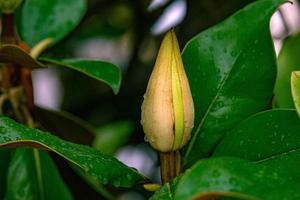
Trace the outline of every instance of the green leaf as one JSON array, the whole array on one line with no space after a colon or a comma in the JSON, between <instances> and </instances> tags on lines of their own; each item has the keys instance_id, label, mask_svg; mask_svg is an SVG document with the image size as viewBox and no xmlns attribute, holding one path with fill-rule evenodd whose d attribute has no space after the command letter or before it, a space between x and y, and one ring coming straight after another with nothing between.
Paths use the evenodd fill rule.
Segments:
<instances>
[{"instance_id":1,"label":"green leaf","mask_svg":"<svg viewBox=\"0 0 300 200\"><path fill-rule=\"evenodd\" d=\"M0 199L3 199L6 188L6 181L8 166L10 161L11 155L11 150L7 149L0 149Z\"/></svg>"},{"instance_id":2,"label":"green leaf","mask_svg":"<svg viewBox=\"0 0 300 200\"><path fill-rule=\"evenodd\" d=\"M11 147L20 146L27 146L46 149L54 152L71 162L104 184L111 184L117 187L130 187L139 182L143 181L144 177L135 170L126 166L112 156L104 155L99 151L90 147L69 142L62 140L57 137L45 132L39 130L28 128L6 117L0 117L0 146L7 146Z\"/></svg>"},{"instance_id":3,"label":"green leaf","mask_svg":"<svg viewBox=\"0 0 300 200\"><path fill-rule=\"evenodd\" d=\"M61 177L54 163L50 157L46 152L36 150L28 149L17 149L11 160L9 167L7 183L8 187L6 193L5 200L15 200L19 199L30 200L38 200L42 199L47 200L60 199L69 200L73 199L69 190L66 186Z\"/></svg>"},{"instance_id":4,"label":"green leaf","mask_svg":"<svg viewBox=\"0 0 300 200\"><path fill-rule=\"evenodd\" d=\"M36 106L35 109L35 114L36 118L46 130L51 132L63 139L76 143L84 144L89 145L91 144L96 134L91 126L79 118L75 116L70 113L64 111L60 111L52 110Z\"/></svg>"},{"instance_id":5,"label":"green leaf","mask_svg":"<svg viewBox=\"0 0 300 200\"><path fill-rule=\"evenodd\" d=\"M151 196L150 200L173 200L173 193L171 189L171 184L169 183L165 183L167 184L164 184L160 190L156 191L152 197Z\"/></svg>"},{"instance_id":6,"label":"green leaf","mask_svg":"<svg viewBox=\"0 0 300 200\"><path fill-rule=\"evenodd\" d=\"M180 180L180 176L163 185L160 189L161 190L156 191L153 196L151 196L150 200L173 200L174 198L174 191L179 180Z\"/></svg>"},{"instance_id":7,"label":"green leaf","mask_svg":"<svg viewBox=\"0 0 300 200\"><path fill-rule=\"evenodd\" d=\"M20 65L21 66L35 69L36 68L42 68L46 67L44 65L33 58L26 52L22 49L16 45L13 45L7 44L5 45L1 45L0 48L0 62L9 62Z\"/></svg>"},{"instance_id":8,"label":"green leaf","mask_svg":"<svg viewBox=\"0 0 300 200\"><path fill-rule=\"evenodd\" d=\"M252 114L266 109L271 100L276 74L276 70L275 55L269 29L269 21L271 16L276 9L284 0L259 0L241 10L223 22L201 33L188 42L182 54L185 68L188 76L195 106L195 126L193 131L193 135L184 157L186 163L190 165L200 158L208 156L227 130L230 130L236 124Z\"/></svg>"},{"instance_id":9,"label":"green leaf","mask_svg":"<svg viewBox=\"0 0 300 200\"><path fill-rule=\"evenodd\" d=\"M121 80L121 74L120 69L116 66L110 63L102 61L94 60L72 59L64 59L42 58L38 59L40 60L49 63L69 68L75 70L79 72L87 75L97 80L102 81L108 85L112 88L115 94L117 94L120 88Z\"/></svg>"},{"instance_id":10,"label":"green leaf","mask_svg":"<svg viewBox=\"0 0 300 200\"><path fill-rule=\"evenodd\" d=\"M97 128L96 132L97 132L92 146L97 149L104 153L111 155L113 155L121 146L127 142L134 129L134 124L130 121L118 121L120 122L116 122Z\"/></svg>"},{"instance_id":11,"label":"green leaf","mask_svg":"<svg viewBox=\"0 0 300 200\"><path fill-rule=\"evenodd\" d=\"M271 157L272 156L290 151L295 149L300 148L300 121L295 110L279 109L259 113L252 116L238 125L232 130L228 132L217 147L213 155L214 156L231 156L245 159L255 161Z\"/></svg>"},{"instance_id":12,"label":"green leaf","mask_svg":"<svg viewBox=\"0 0 300 200\"><path fill-rule=\"evenodd\" d=\"M291 90L290 79L292 71L299 70L300 70L300 61L299 57L300 45L300 33L297 34L289 37L285 40L284 39L283 45L278 58L278 73L274 91L275 95L275 106L281 108L294 108L294 105L292 97Z\"/></svg>"},{"instance_id":13,"label":"green leaf","mask_svg":"<svg viewBox=\"0 0 300 200\"><path fill-rule=\"evenodd\" d=\"M296 199L300 199L300 177L299 173L300 157L300 149L285 154L279 155L263 161L255 163L237 158L222 157L218 158L214 158L198 162L182 176L175 190L175 200L192 199L207 199L225 196L226 197L233 197L239 199L256 200L260 199L269 200Z\"/></svg>"},{"instance_id":14,"label":"green leaf","mask_svg":"<svg viewBox=\"0 0 300 200\"><path fill-rule=\"evenodd\" d=\"M76 27L81 20L86 10L87 2L84 0L53 0L49 1L45 0L26 0L18 11L17 16L17 23L18 29L22 39L31 47L32 47L42 40L48 38L53 38L54 42L58 42Z\"/></svg>"},{"instance_id":15,"label":"green leaf","mask_svg":"<svg viewBox=\"0 0 300 200\"><path fill-rule=\"evenodd\" d=\"M292 71L291 80L291 87L292 93L294 104L298 113L298 114L300 118L300 71L294 71L293 73Z\"/></svg>"}]
</instances>

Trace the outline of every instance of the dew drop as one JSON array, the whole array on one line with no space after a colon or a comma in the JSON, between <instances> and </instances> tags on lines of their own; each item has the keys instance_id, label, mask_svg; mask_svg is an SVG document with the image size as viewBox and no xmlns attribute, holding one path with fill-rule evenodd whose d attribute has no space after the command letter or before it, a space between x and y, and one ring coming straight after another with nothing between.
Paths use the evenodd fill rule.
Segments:
<instances>
[{"instance_id":1,"label":"dew drop","mask_svg":"<svg viewBox=\"0 0 300 200\"><path fill-rule=\"evenodd\" d=\"M151 137L150 140L152 142L156 141L155 140L154 137Z\"/></svg>"}]
</instances>

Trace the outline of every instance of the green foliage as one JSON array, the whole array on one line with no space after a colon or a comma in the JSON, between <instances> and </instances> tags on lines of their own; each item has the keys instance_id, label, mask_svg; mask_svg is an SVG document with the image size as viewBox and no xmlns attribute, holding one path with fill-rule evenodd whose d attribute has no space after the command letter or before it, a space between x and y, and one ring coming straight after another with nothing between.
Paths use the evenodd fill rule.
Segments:
<instances>
[{"instance_id":1,"label":"green foliage","mask_svg":"<svg viewBox=\"0 0 300 200\"><path fill-rule=\"evenodd\" d=\"M52 38L55 43L62 39L64 37L77 26L80 21L85 13L86 9L86 0L53 0L49 1L33 0L26 0L23 5L18 11L18 16L17 21L18 29L22 39L31 47L32 47L44 39L48 38Z\"/></svg>"},{"instance_id":2,"label":"green foliage","mask_svg":"<svg viewBox=\"0 0 300 200\"><path fill-rule=\"evenodd\" d=\"M300 127L299 119L295 110L280 110L272 110L256 114L247 119L228 132L216 148L213 156L232 156L254 161L268 158L276 155L285 153L300 148Z\"/></svg>"},{"instance_id":3,"label":"green foliage","mask_svg":"<svg viewBox=\"0 0 300 200\"><path fill-rule=\"evenodd\" d=\"M183 60L189 80L195 105L195 125L192 139L185 153L185 162L191 165L200 158L206 157L212 152L214 147L219 141L227 130L231 129L237 123L251 115L267 108L271 100L276 74L276 64L274 51L269 29L269 25L270 17L283 0L267 0L254 3L241 10L223 22L201 33L193 38L186 46L183 52Z\"/></svg>"},{"instance_id":4,"label":"green foliage","mask_svg":"<svg viewBox=\"0 0 300 200\"><path fill-rule=\"evenodd\" d=\"M300 163L300 149L282 154L254 163L236 158L223 157L221 158L213 158L208 160L200 161L194 165L191 169L187 170L176 186L174 198L175 200L196 198L195 197L204 198L224 196L250 200L259 199L273 200L290 199L298 199L300 195L299 189L300 185L300 177L298 174L298 167Z\"/></svg>"},{"instance_id":5,"label":"green foliage","mask_svg":"<svg viewBox=\"0 0 300 200\"><path fill-rule=\"evenodd\" d=\"M97 80L99 80L104 82L110 86L113 90L115 94L118 93L120 87L121 81L121 73L118 67L110 63L101 61L94 60L72 59L62 59L44 58L40 58L40 60L49 63L57 65L62 66L78 71L91 77Z\"/></svg>"},{"instance_id":6,"label":"green foliage","mask_svg":"<svg viewBox=\"0 0 300 200\"><path fill-rule=\"evenodd\" d=\"M182 174L164 185L152 195L151 200L215 199L276 199L300 199L300 177L299 173L300 157L300 136L299 103L299 72L294 72L291 80L291 73L300 68L299 49L299 33L285 40L278 59L278 75L276 80L276 59L269 28L270 17L285 0L259 0L240 10L224 21L198 34L187 43L182 53L182 57L189 81L195 107L195 125L190 142L182 152L184 165ZM104 198L113 199L126 188L133 188L149 196L139 185L150 181L135 169L125 165L112 156L127 143L135 144L141 142L141 138L132 133L139 130L134 122L123 119L103 125L107 118L98 120L98 116L92 116L98 125L94 126L70 113L37 107L24 114L33 116L34 124L29 119L27 125L46 129L51 133L22 125L18 117L20 113L13 114L18 104L11 100L12 93L7 92L1 87L1 95L2 106L13 107L9 117L0 115L0 199L10 200L69 199L78 198L65 182L60 170L50 156L50 151L62 157L81 178ZM16 23L20 37L32 48L45 38L52 38L56 46L78 26L86 11L88 1L82 0L42 0L26 0L17 11ZM32 70L50 65L67 68L106 84L117 94L121 86L121 71L119 67L106 61L71 58L51 58L51 50L47 57L34 58L17 43L0 45L1 74L4 63L16 64L15 71L22 71L22 67ZM71 40L87 40L100 35L111 38L121 38L134 22L133 16L136 11L131 10L129 5L121 4L117 6L112 6L104 13L95 15L90 22L82 25L87 29L80 29ZM271 109L274 84L275 104L279 109ZM71 82L83 98L87 98L76 88L79 83ZM138 30L146 32L143 26L137 23ZM38 55L48 46L44 46L38 51ZM110 16L110 11L121 15ZM97 103L102 106L102 99L97 99ZM24 76L16 76L20 79L24 82ZM140 57L138 50L133 56ZM121 103L126 105L125 99L121 99ZM124 98L124 93L116 97ZM133 95L131 90L125 94ZM147 19L152 23L150 15ZM141 78L138 73L135 78ZM137 38L136 43L142 42Z\"/></svg>"},{"instance_id":7,"label":"green foliage","mask_svg":"<svg viewBox=\"0 0 300 200\"><path fill-rule=\"evenodd\" d=\"M37 147L43 149L51 150L66 159L70 162L76 165L87 173L91 174L93 176L100 182L107 184L111 184L117 187L129 187L143 180L144 177L137 172L137 171L126 166L113 157L104 154L92 148L85 146L76 144L62 140L48 133L40 131L35 129L31 129L21 125L10 119L5 117L0 117L0 146L13 146L15 145Z\"/></svg>"},{"instance_id":8,"label":"green foliage","mask_svg":"<svg viewBox=\"0 0 300 200\"><path fill-rule=\"evenodd\" d=\"M11 159L12 159L9 165L7 183L9 186L5 194L5 200L24 199L29 199L36 200L43 199L47 200L56 199L62 199L69 200L73 199L70 192L63 181L54 163L50 157L47 152L29 149L17 149Z\"/></svg>"}]
</instances>

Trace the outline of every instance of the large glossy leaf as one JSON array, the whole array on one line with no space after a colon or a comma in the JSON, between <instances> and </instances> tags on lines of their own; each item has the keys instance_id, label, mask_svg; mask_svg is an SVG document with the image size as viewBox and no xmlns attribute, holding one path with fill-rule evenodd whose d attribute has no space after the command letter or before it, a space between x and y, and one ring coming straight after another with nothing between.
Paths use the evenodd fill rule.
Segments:
<instances>
[{"instance_id":1,"label":"large glossy leaf","mask_svg":"<svg viewBox=\"0 0 300 200\"><path fill-rule=\"evenodd\" d=\"M6 181L8 166L10 161L11 155L11 150L7 149L0 149L0 199L3 199L6 188Z\"/></svg>"},{"instance_id":2,"label":"large glossy leaf","mask_svg":"<svg viewBox=\"0 0 300 200\"><path fill-rule=\"evenodd\" d=\"M35 115L37 119L46 130L51 132L55 134L61 138L73 142L83 144L90 145L94 139L95 133L92 127L84 121L73 115L64 111L60 111L52 110L36 106L35 109Z\"/></svg>"},{"instance_id":3,"label":"large glossy leaf","mask_svg":"<svg viewBox=\"0 0 300 200\"><path fill-rule=\"evenodd\" d=\"M185 153L185 162L191 164L200 158L208 156L227 130L231 129L237 123L254 113L266 109L271 99L276 73L275 55L272 41L269 30L269 23L270 17L283 0L259 0L241 10L223 22L201 33L188 42L183 52L183 60L189 80L195 106L195 125L192 138L188 147Z\"/></svg>"},{"instance_id":4,"label":"large glossy leaf","mask_svg":"<svg viewBox=\"0 0 300 200\"><path fill-rule=\"evenodd\" d=\"M115 94L118 93L120 87L121 81L121 74L120 69L116 66L112 64L107 62L94 60L72 59L62 59L44 58L40 58L40 60L49 63L69 68L75 70L79 72L87 75L97 80L102 81L108 85L112 88Z\"/></svg>"},{"instance_id":5,"label":"large glossy leaf","mask_svg":"<svg viewBox=\"0 0 300 200\"><path fill-rule=\"evenodd\" d=\"M144 177L141 175L134 169L128 167L113 157L103 154L99 151L84 145L80 145L62 140L57 137L45 132L34 129L28 128L6 117L0 117L0 146L16 147L17 146L28 146L42 148L53 151L77 166L92 176L100 182L107 184L111 184L117 187L130 187L139 182L143 181Z\"/></svg>"},{"instance_id":6,"label":"large glossy leaf","mask_svg":"<svg viewBox=\"0 0 300 200\"><path fill-rule=\"evenodd\" d=\"M13 156L11 161L9 167L7 182L7 190L5 196L5 200L16 200L20 199L29 200L38 200L42 199L46 200L61 199L68 200L73 199L68 189L60 176L55 165L50 157L46 152L37 150L27 149L17 149Z\"/></svg>"},{"instance_id":7,"label":"large glossy leaf","mask_svg":"<svg viewBox=\"0 0 300 200\"><path fill-rule=\"evenodd\" d=\"M298 114L300 118L300 71L294 71L293 73L292 71L291 80L291 85L292 95L295 107L298 113Z\"/></svg>"},{"instance_id":8,"label":"large glossy leaf","mask_svg":"<svg viewBox=\"0 0 300 200\"><path fill-rule=\"evenodd\" d=\"M300 120L295 110L289 110L280 109L276 110L273 110L262 112L252 116L237 126L232 130L228 132L217 147L213 155L214 156L233 156L254 161L264 159L279 154L288 152L298 148L300 148Z\"/></svg>"},{"instance_id":9,"label":"large glossy leaf","mask_svg":"<svg viewBox=\"0 0 300 200\"><path fill-rule=\"evenodd\" d=\"M44 0L26 0L18 11L17 23L19 32L23 40L31 47L32 47L39 42L44 39L49 38L53 38L54 42L56 42L60 40L76 27L82 18L86 10L86 6L87 2L84 0L50 0L52 1Z\"/></svg>"},{"instance_id":10,"label":"large glossy leaf","mask_svg":"<svg viewBox=\"0 0 300 200\"><path fill-rule=\"evenodd\" d=\"M300 61L299 57L300 47L300 33L295 34L297 35L293 35L284 40L283 45L278 58L278 73L274 91L275 95L275 106L281 108L294 108L294 105L291 93L291 90L290 79L292 71L296 70L300 70Z\"/></svg>"},{"instance_id":11,"label":"large glossy leaf","mask_svg":"<svg viewBox=\"0 0 300 200\"><path fill-rule=\"evenodd\" d=\"M299 173L300 157L300 149L285 154L279 155L263 161L255 163L237 158L222 157L218 158L214 158L197 162L191 169L186 171L186 172L180 180L175 190L175 200L200 199L214 199L221 196L232 197L239 199L255 200L262 199L266 200L299 199L300 197L300 177Z\"/></svg>"}]
</instances>

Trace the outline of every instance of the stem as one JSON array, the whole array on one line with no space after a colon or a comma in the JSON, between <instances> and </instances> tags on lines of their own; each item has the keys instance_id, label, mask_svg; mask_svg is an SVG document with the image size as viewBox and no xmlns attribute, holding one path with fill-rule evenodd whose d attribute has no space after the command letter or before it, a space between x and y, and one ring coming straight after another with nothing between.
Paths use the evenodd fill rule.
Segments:
<instances>
[{"instance_id":1,"label":"stem","mask_svg":"<svg viewBox=\"0 0 300 200\"><path fill-rule=\"evenodd\" d=\"M2 14L1 26L2 28L1 39L2 43L9 44L15 44L17 40L17 37L15 29L14 20L14 15L12 14Z\"/></svg>"},{"instance_id":2,"label":"stem","mask_svg":"<svg viewBox=\"0 0 300 200\"><path fill-rule=\"evenodd\" d=\"M163 184L170 181L172 179L179 175L179 174L181 170L181 162L180 155L179 151L173 151L171 152L160 152L161 171L161 179Z\"/></svg>"}]
</instances>

